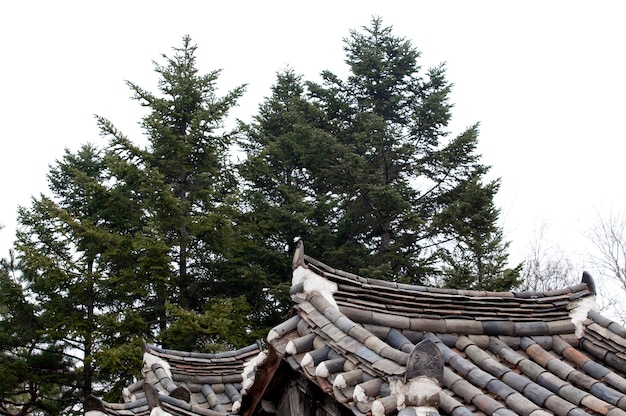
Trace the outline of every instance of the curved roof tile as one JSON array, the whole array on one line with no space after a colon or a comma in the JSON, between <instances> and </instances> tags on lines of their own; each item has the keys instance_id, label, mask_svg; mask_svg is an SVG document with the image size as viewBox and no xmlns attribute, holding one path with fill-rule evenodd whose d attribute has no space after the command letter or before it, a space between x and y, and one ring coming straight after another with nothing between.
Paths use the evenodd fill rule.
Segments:
<instances>
[{"instance_id":1,"label":"curved roof tile","mask_svg":"<svg viewBox=\"0 0 626 416\"><path fill-rule=\"evenodd\" d=\"M172 415L195 415L213 416L237 413L242 397L241 392L244 379L244 368L247 362L257 358L260 352L259 346L255 344L238 350L215 354L188 352L164 349L144 343L144 362L142 370L142 379L125 389L123 393L124 404L109 403L91 396L84 404L85 414L89 416L141 416L151 414L152 409L157 407Z\"/></svg>"},{"instance_id":2,"label":"curved roof tile","mask_svg":"<svg viewBox=\"0 0 626 416\"><path fill-rule=\"evenodd\" d=\"M626 415L626 394L624 378L626 370L626 329L591 310L593 294L585 283L546 292L505 293L431 288L365 278L330 267L305 255L301 245L293 259L298 276L315 276L316 286L301 278L292 287L295 317L301 323L286 331L283 325L273 331L279 335L269 341L277 356L287 359L313 383L334 385L331 395L350 408L363 413L397 414L401 409L390 397L389 382L405 373L408 354L415 344L426 338L435 342L445 362L438 410L441 414L556 415L595 414ZM287 338L301 347L288 351L280 341ZM320 284L320 278L336 285L336 290L323 291L331 285Z\"/></svg>"},{"instance_id":3,"label":"curved roof tile","mask_svg":"<svg viewBox=\"0 0 626 416\"><path fill-rule=\"evenodd\" d=\"M184 415L256 414L261 407L267 415L278 410L287 378L296 375L318 389L314 400L322 404L322 395L338 404L336 414L377 415L410 415L415 414L525 416L586 416L590 415L626 416L626 328L595 311L594 292L589 276L580 284L545 292L508 293L431 288L365 278L333 268L307 256L301 244L294 256L294 278L291 293L294 304L291 317L271 330L267 338L269 351L260 354L258 346L219 354L186 353L147 346L142 380L124 390L125 404L109 404L93 398L87 408L99 415L144 415L158 405L167 413ZM431 342L434 348L430 353L415 350L419 342ZM438 361L444 367L440 374L430 371ZM335 414L325 406L324 414Z\"/></svg>"}]
</instances>

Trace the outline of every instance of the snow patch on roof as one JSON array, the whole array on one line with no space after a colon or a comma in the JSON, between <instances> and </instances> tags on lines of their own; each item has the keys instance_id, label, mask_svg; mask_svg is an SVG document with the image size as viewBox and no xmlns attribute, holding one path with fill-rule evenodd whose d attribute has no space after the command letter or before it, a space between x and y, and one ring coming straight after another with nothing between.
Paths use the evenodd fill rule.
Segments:
<instances>
[{"instance_id":1,"label":"snow patch on roof","mask_svg":"<svg viewBox=\"0 0 626 416\"><path fill-rule=\"evenodd\" d=\"M583 323L587 318L588 314L591 310L598 312L600 311L600 307L596 301L595 296L591 296L580 299L574 308L570 312L570 317L572 322L575 326L575 334L577 338L582 338L584 331L584 327Z\"/></svg>"},{"instance_id":2,"label":"snow patch on roof","mask_svg":"<svg viewBox=\"0 0 626 416\"><path fill-rule=\"evenodd\" d=\"M146 352L145 351L143 358L145 365L149 368L151 368L153 364L159 364L166 372L168 376L168 377L172 378L171 368L168 362L150 353Z\"/></svg>"},{"instance_id":3,"label":"snow patch on roof","mask_svg":"<svg viewBox=\"0 0 626 416\"><path fill-rule=\"evenodd\" d=\"M309 269L301 266L299 266L293 271L292 286L303 285L303 293L293 294L294 301L306 299L306 295L315 291L320 292L329 303L335 307L338 307L332 295L338 291L338 285L315 273Z\"/></svg>"}]
</instances>

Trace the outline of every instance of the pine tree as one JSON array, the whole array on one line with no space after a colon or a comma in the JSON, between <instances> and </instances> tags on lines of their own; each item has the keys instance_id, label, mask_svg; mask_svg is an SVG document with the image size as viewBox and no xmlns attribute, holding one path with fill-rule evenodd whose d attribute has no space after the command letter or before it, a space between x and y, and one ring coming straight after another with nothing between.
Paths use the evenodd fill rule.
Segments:
<instances>
[{"instance_id":1,"label":"pine tree","mask_svg":"<svg viewBox=\"0 0 626 416\"><path fill-rule=\"evenodd\" d=\"M38 317L39 309L27 297L17 278L16 261L11 252L10 259L1 261L0 268L0 343L1 347L0 356L0 415L19 416L44 412L48 414L58 414L70 408L76 399L76 390L70 387L75 376L71 361L65 356L61 344L48 341L42 323Z\"/></svg>"},{"instance_id":2,"label":"pine tree","mask_svg":"<svg viewBox=\"0 0 626 416\"><path fill-rule=\"evenodd\" d=\"M299 240L307 241L307 253L322 258L324 249L335 244L327 240L332 239L331 226L333 219L332 199L325 194L330 189L319 172L323 170L326 160L333 150L334 139L327 131L324 112L306 99L304 82L293 70L288 69L279 73L271 95L261 105L253 123L243 128L241 145L248 157L239 167L239 172L244 182L243 205L237 227L242 242L238 257L242 259L241 272L251 275L248 280L253 281L252 291L263 295L253 300L255 309L261 313L256 318L260 327L272 326L285 316L290 301L287 293L291 279L291 257Z\"/></svg>"},{"instance_id":3,"label":"pine tree","mask_svg":"<svg viewBox=\"0 0 626 416\"><path fill-rule=\"evenodd\" d=\"M439 219L441 228L449 228L449 233L457 237L441 250L441 257L444 262L443 273L445 287L453 288L498 291L508 291L522 283L520 276L522 264L514 268L508 268L508 256L506 251L510 243L504 241L502 231L497 225L500 211L494 206L493 199L500 186L499 179L485 184L481 183L480 175L471 177L455 192L448 194L448 208Z\"/></svg>"},{"instance_id":4,"label":"pine tree","mask_svg":"<svg viewBox=\"0 0 626 416\"><path fill-rule=\"evenodd\" d=\"M118 376L113 382L126 383L132 376L131 368L136 368L141 336L147 336L145 323L134 309L133 304L140 294L133 281L125 281L114 273L118 266L121 255L130 246L128 239L110 231L114 225L120 226L119 219L111 214L122 210L107 186L108 178L103 156L93 145L84 145L76 154L66 151L64 157L51 167L48 177L50 196L43 195L33 199L30 207L20 207L18 211L18 228L16 245L19 275L28 297L36 302L38 310L37 317L43 342L56 347L76 371L71 386L77 387L83 399L92 394L94 386L99 379L98 372L108 360L108 373ZM132 350L132 354L120 355L120 344Z\"/></svg>"},{"instance_id":5,"label":"pine tree","mask_svg":"<svg viewBox=\"0 0 626 416\"><path fill-rule=\"evenodd\" d=\"M464 190L474 177L480 180L488 171L477 154L478 126L473 125L452 139L448 130L452 105L448 100L452 85L446 80L444 64L423 71L418 63L420 54L408 40L394 36L390 27L384 27L380 18L374 18L370 27L351 32L345 41L346 61L351 72L345 81L329 71L322 72L323 83L306 82L304 90L300 84L279 79L274 94L260 110L255 133L249 136L254 145L249 161L260 172L274 179L252 182L252 187L273 204L273 209L298 217L299 229L286 232L291 225L269 234L275 236L283 232L284 236L275 240L287 248L291 238L313 239L313 253L328 262L366 276L425 284L428 277L441 272L443 255L447 246L471 238L460 233L468 231L444 222L455 208L452 202L454 196L473 198ZM496 216L489 217L495 234L484 237L493 241L481 259L497 251L506 258L506 245L497 236ZM470 205L477 211L472 216L487 212L491 200L482 198L482 206ZM273 185L275 191L288 189L289 201L269 195ZM284 147L293 143L290 153L285 154ZM276 94L282 90L291 91L291 95ZM499 270L488 277L494 279ZM301 132L295 141L295 131ZM293 183L289 189L284 183Z\"/></svg>"},{"instance_id":6,"label":"pine tree","mask_svg":"<svg viewBox=\"0 0 626 416\"><path fill-rule=\"evenodd\" d=\"M169 323L183 317L171 314L177 311L196 312L200 322L210 299L225 305L230 304L223 297L237 297L236 293L227 290L228 283L223 274L228 253L233 242L232 231L233 208L236 197L237 183L229 160L232 135L224 130L225 118L244 91L244 86L238 87L220 97L217 92L218 69L202 76L196 66L196 48L189 37L184 37L182 47L175 49L172 57L163 54L164 64L155 63L154 71L160 75L157 93L152 93L131 82L127 83L134 94L134 99L149 110L142 123L148 142L146 149L139 147L114 127L109 120L99 117L98 121L103 135L110 138L108 155L113 175L119 186L133 190L133 197L141 208L142 229L135 235L135 244L140 252L137 261L147 280L145 284L156 314L159 336L171 347L176 347L175 337L166 333ZM199 330L196 346L201 348L203 336ZM239 280L240 287L246 283Z\"/></svg>"}]
</instances>

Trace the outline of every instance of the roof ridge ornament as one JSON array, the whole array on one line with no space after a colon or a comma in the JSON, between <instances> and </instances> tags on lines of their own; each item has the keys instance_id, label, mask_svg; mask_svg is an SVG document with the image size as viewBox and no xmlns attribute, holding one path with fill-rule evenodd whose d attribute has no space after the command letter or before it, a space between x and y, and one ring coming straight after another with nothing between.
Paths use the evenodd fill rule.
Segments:
<instances>
[{"instance_id":1,"label":"roof ridge ornament","mask_svg":"<svg viewBox=\"0 0 626 416\"><path fill-rule=\"evenodd\" d=\"M433 341L429 339L425 339L415 345L409 355L407 362L404 382L407 382L416 377L426 377L431 378L441 383L443 379L444 365L442 355L439 349Z\"/></svg>"},{"instance_id":2,"label":"roof ridge ornament","mask_svg":"<svg viewBox=\"0 0 626 416\"><path fill-rule=\"evenodd\" d=\"M600 307L595 299L596 292L595 283L590 273L584 271L582 277L582 283L586 284L591 295L589 296L577 299L574 307L570 310L569 315L571 320L575 327L575 335L579 340L583 337L585 330L584 322L587 318L589 313L592 311L600 312Z\"/></svg>"},{"instance_id":3,"label":"roof ridge ornament","mask_svg":"<svg viewBox=\"0 0 626 416\"><path fill-rule=\"evenodd\" d=\"M596 296L596 287L595 282L593 278L589 272L585 271L583 271L581 282L584 284L586 284L592 296Z\"/></svg>"},{"instance_id":4,"label":"roof ridge ornament","mask_svg":"<svg viewBox=\"0 0 626 416\"><path fill-rule=\"evenodd\" d=\"M293 270L291 297L294 302L300 302L306 300L308 295L314 292L319 292L330 304L336 308L338 308L337 304L332 295L338 291L338 287L337 283L331 281L323 276L316 273L305 265L301 265Z\"/></svg>"},{"instance_id":5,"label":"roof ridge ornament","mask_svg":"<svg viewBox=\"0 0 626 416\"><path fill-rule=\"evenodd\" d=\"M407 361L405 378L390 378L389 383L391 396L396 398L395 403L388 403L387 399L383 398L376 400L372 405L372 415L377 416L386 414L393 409L394 404L399 416L432 415L439 415L438 410L444 370L444 361L440 350L432 340L426 339L417 344L412 350Z\"/></svg>"},{"instance_id":6,"label":"roof ridge ornament","mask_svg":"<svg viewBox=\"0 0 626 416\"><path fill-rule=\"evenodd\" d=\"M304 251L304 244L303 240L299 240L297 243L293 258L292 265L293 270L297 269L298 267L305 266Z\"/></svg>"}]
</instances>

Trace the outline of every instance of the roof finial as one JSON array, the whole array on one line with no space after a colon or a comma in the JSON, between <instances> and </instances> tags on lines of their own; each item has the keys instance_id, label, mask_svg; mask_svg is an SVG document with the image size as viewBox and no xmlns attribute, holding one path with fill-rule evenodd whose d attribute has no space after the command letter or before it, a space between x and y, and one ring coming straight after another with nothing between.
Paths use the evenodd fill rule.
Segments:
<instances>
[{"instance_id":1,"label":"roof finial","mask_svg":"<svg viewBox=\"0 0 626 416\"><path fill-rule=\"evenodd\" d=\"M294 270L301 266L304 266L304 244L302 240L297 241L296 251L295 249L292 265L293 270Z\"/></svg>"},{"instance_id":2,"label":"roof finial","mask_svg":"<svg viewBox=\"0 0 626 416\"><path fill-rule=\"evenodd\" d=\"M582 279L582 283L586 284L591 294L591 295L595 296L596 294L596 289L594 280L591 275L591 274L586 271L583 271Z\"/></svg>"}]
</instances>

